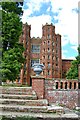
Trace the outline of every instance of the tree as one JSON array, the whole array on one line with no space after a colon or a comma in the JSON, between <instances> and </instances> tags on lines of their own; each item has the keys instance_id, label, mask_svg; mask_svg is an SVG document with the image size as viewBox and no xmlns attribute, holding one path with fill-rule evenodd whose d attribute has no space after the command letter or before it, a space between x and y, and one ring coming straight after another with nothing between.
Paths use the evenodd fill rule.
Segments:
<instances>
[{"instance_id":1,"label":"tree","mask_svg":"<svg viewBox=\"0 0 80 120\"><path fill-rule=\"evenodd\" d=\"M77 60L73 60L71 64L71 67L67 73L67 78L70 79L78 79L78 64Z\"/></svg>"},{"instance_id":2,"label":"tree","mask_svg":"<svg viewBox=\"0 0 80 120\"><path fill-rule=\"evenodd\" d=\"M8 80L12 80L12 81L18 78L19 76L20 70L22 66L22 62L23 64L25 60L23 56L22 55L22 54L24 50L23 46L20 42L19 44L19 38L22 32L22 23L20 18L23 12L21 7L19 6L23 4L24 3L18 2L2 2L1 7L2 5L2 47L3 45L2 52L2 58L1 67L0 72L2 76L2 80L5 81L8 79Z\"/></svg>"},{"instance_id":3,"label":"tree","mask_svg":"<svg viewBox=\"0 0 80 120\"><path fill-rule=\"evenodd\" d=\"M4 2L2 2L2 40L3 48L3 52L7 50L9 48L7 47L12 48L13 48L17 41L18 43L19 39L20 34L21 36L22 28L22 23L20 17L21 14L22 16L22 11L21 7L18 7L17 3L13 2L14 3L8 2L7 4Z\"/></svg>"},{"instance_id":4,"label":"tree","mask_svg":"<svg viewBox=\"0 0 80 120\"><path fill-rule=\"evenodd\" d=\"M24 63L24 59L22 55L22 49L24 52L23 46L21 44L17 44L14 48L4 52L3 54L4 58L3 56L2 67L2 74L3 78L2 76L3 81L6 81L8 79L13 81L17 78L19 77L20 70L22 66L22 63Z\"/></svg>"},{"instance_id":5,"label":"tree","mask_svg":"<svg viewBox=\"0 0 80 120\"><path fill-rule=\"evenodd\" d=\"M76 58L79 65L80 63L80 46L79 44L78 51L78 56Z\"/></svg>"},{"instance_id":6,"label":"tree","mask_svg":"<svg viewBox=\"0 0 80 120\"><path fill-rule=\"evenodd\" d=\"M80 63L80 46L79 44L78 51L78 57L77 55L76 60L73 60L71 66L71 67L67 73L67 75L66 73L67 79L78 79L78 66Z\"/></svg>"}]
</instances>

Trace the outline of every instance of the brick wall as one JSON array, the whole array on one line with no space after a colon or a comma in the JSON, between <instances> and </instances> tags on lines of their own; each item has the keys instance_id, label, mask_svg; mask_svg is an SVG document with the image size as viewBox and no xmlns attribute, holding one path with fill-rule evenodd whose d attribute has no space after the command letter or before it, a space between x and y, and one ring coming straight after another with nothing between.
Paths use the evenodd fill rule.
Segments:
<instances>
[{"instance_id":1,"label":"brick wall","mask_svg":"<svg viewBox=\"0 0 80 120\"><path fill-rule=\"evenodd\" d=\"M63 83L63 87L61 90L60 86L61 88L60 83L62 83L58 80L53 81L55 80L45 80L45 97L49 102L50 104L55 103L69 107L71 109L75 108L79 103L78 98L79 94L78 89L78 81L72 80L73 81L68 81L64 80L62 81ZM65 85L66 81L68 83L67 87L65 90ZM56 84L58 81L58 87L56 90ZM68 85L72 82L72 87ZM76 83L76 86L74 90L74 87L74 83Z\"/></svg>"},{"instance_id":2,"label":"brick wall","mask_svg":"<svg viewBox=\"0 0 80 120\"><path fill-rule=\"evenodd\" d=\"M66 78L66 74L70 67L71 67L71 63L73 60L62 59L62 78Z\"/></svg>"},{"instance_id":3,"label":"brick wall","mask_svg":"<svg viewBox=\"0 0 80 120\"><path fill-rule=\"evenodd\" d=\"M48 100L49 104L55 104L53 103L59 104L63 106L65 106L71 109L75 108L75 107L80 105L79 102L79 97L77 96L80 96L80 92L78 91L80 88L80 82L78 85L78 80L64 80L66 79L62 80L58 79L53 80L49 79L48 81L48 79L46 80L41 76L33 76L32 79L32 87L33 89L36 93L38 97L38 99L43 99L43 98Z\"/></svg>"}]
</instances>

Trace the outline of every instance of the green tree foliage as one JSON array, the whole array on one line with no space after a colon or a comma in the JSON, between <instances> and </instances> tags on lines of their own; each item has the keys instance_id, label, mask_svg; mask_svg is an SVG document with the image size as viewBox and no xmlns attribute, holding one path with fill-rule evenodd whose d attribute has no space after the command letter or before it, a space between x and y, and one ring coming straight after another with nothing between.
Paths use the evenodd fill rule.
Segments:
<instances>
[{"instance_id":1,"label":"green tree foliage","mask_svg":"<svg viewBox=\"0 0 80 120\"><path fill-rule=\"evenodd\" d=\"M5 2L7 3L3 2L2 3L2 8L3 10L8 12L9 13L13 12L14 13L20 15L24 14L23 13L22 8L23 7L18 7L21 5L22 6L23 4L23 2L15 2L17 3L13 2Z\"/></svg>"},{"instance_id":2,"label":"green tree foliage","mask_svg":"<svg viewBox=\"0 0 80 120\"><path fill-rule=\"evenodd\" d=\"M78 56L76 58L79 65L80 63L80 46L79 44L78 51Z\"/></svg>"},{"instance_id":3,"label":"green tree foliage","mask_svg":"<svg viewBox=\"0 0 80 120\"><path fill-rule=\"evenodd\" d=\"M78 77L78 64L77 60L74 60L73 62L72 60L71 67L67 73L67 78L70 79L77 79Z\"/></svg>"},{"instance_id":4,"label":"green tree foliage","mask_svg":"<svg viewBox=\"0 0 80 120\"><path fill-rule=\"evenodd\" d=\"M2 76L4 77L2 77L4 81L7 79L12 80L12 81L16 79L19 75L22 64L23 62L24 64L24 58L22 56L22 51L24 50L22 45L20 44L16 44L14 48L4 52L3 54L2 69Z\"/></svg>"},{"instance_id":5,"label":"green tree foliage","mask_svg":"<svg viewBox=\"0 0 80 120\"><path fill-rule=\"evenodd\" d=\"M73 60L71 66L71 67L67 73L67 75L66 73L67 79L78 79L78 66L80 63L80 46L79 44L78 51L78 57L77 55L76 60Z\"/></svg>"},{"instance_id":6,"label":"green tree foliage","mask_svg":"<svg viewBox=\"0 0 80 120\"><path fill-rule=\"evenodd\" d=\"M9 48L13 48L17 41L18 43L19 39L19 35L20 37L22 30L21 32L22 28L22 23L20 19L20 15L22 15L22 11L21 7L18 7L17 3L13 2L14 3L10 2L7 2L9 3L2 2L2 38L3 48L3 52L7 50L8 46Z\"/></svg>"},{"instance_id":7,"label":"green tree foliage","mask_svg":"<svg viewBox=\"0 0 80 120\"><path fill-rule=\"evenodd\" d=\"M20 18L23 12L21 7L20 6L24 3L14 2L2 2L1 7L2 5L2 47L3 45L2 52L2 61L1 63L2 69L0 69L0 72L2 76L2 80L4 81L8 79L8 80L12 80L12 81L16 79L17 78L18 78L20 72L21 66L22 68L22 63L24 63L24 59L25 60L22 55L22 54L24 50L23 45L19 43L19 38L22 32L22 23Z\"/></svg>"}]
</instances>

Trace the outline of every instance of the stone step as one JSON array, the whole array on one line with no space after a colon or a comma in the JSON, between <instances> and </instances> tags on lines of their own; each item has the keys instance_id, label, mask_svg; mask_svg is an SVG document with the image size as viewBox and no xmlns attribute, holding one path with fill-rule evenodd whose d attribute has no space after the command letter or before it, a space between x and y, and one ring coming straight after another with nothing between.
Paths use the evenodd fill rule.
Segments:
<instances>
[{"instance_id":1,"label":"stone step","mask_svg":"<svg viewBox=\"0 0 80 120\"><path fill-rule=\"evenodd\" d=\"M29 117L24 120L28 120L26 119L30 120L28 118L30 117L37 118L37 120L80 120L80 117L76 114L75 113L71 114L62 114L62 115L50 113L41 113L41 112L36 114L36 111L35 113L33 112L19 112L13 111L15 112L7 111L0 111L0 115L1 117L4 116L8 117L10 119L11 117L11 120L13 120L17 117L15 116L20 117L25 117L23 116L27 117ZM1 120L2 120L2 119L1 118Z\"/></svg>"},{"instance_id":2,"label":"stone step","mask_svg":"<svg viewBox=\"0 0 80 120\"><path fill-rule=\"evenodd\" d=\"M19 92L10 91L8 92L2 92L2 94L10 94L15 95L13 94L18 95L35 95L35 92L34 91L30 92L21 92L17 91Z\"/></svg>"},{"instance_id":3,"label":"stone step","mask_svg":"<svg viewBox=\"0 0 80 120\"><path fill-rule=\"evenodd\" d=\"M46 99L38 100L30 100L16 99L0 99L0 104L9 105L20 105L33 106L47 106L48 105L48 101Z\"/></svg>"},{"instance_id":4,"label":"stone step","mask_svg":"<svg viewBox=\"0 0 80 120\"><path fill-rule=\"evenodd\" d=\"M32 100L36 100L37 98L36 94L32 95L17 95L13 94L15 95L9 94L0 94L0 98L7 99L25 99Z\"/></svg>"},{"instance_id":5,"label":"stone step","mask_svg":"<svg viewBox=\"0 0 80 120\"><path fill-rule=\"evenodd\" d=\"M47 106L28 106L14 105L0 105L0 110L4 111L17 112L31 112L38 113L36 112L40 113L39 112L43 113L47 112Z\"/></svg>"},{"instance_id":6,"label":"stone step","mask_svg":"<svg viewBox=\"0 0 80 120\"><path fill-rule=\"evenodd\" d=\"M32 112L16 112L16 111L12 112L11 111L0 111L0 116L6 116L10 118L11 117L11 120L16 118L16 115L17 117L24 117L25 116L25 117L28 117L26 120L28 120L29 117L38 118L38 120L43 120L42 118L45 118L45 120L46 120L46 118L49 118L50 120L53 120L53 118L57 118L57 117L60 118L60 115L54 114L53 113L37 113L37 114L33 112L33 113ZM50 119L51 117L52 119ZM41 118L41 119L40 118ZM56 119L55 120L56 120Z\"/></svg>"},{"instance_id":7,"label":"stone step","mask_svg":"<svg viewBox=\"0 0 80 120\"><path fill-rule=\"evenodd\" d=\"M32 87L0 87L0 90L2 94L20 94L31 95L36 93L32 90Z\"/></svg>"}]
</instances>

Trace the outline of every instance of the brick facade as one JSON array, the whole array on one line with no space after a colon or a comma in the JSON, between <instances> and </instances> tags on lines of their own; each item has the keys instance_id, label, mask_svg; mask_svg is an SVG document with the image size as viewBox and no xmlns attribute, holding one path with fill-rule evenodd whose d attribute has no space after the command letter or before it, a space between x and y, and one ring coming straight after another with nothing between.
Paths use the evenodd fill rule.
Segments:
<instances>
[{"instance_id":1,"label":"brick facade","mask_svg":"<svg viewBox=\"0 0 80 120\"><path fill-rule=\"evenodd\" d=\"M71 67L71 63L73 60L62 59L62 78L66 78L66 74L70 67Z\"/></svg>"},{"instance_id":2,"label":"brick facade","mask_svg":"<svg viewBox=\"0 0 80 120\"><path fill-rule=\"evenodd\" d=\"M31 81L31 75L35 75L31 66L34 62L38 62L42 64L44 64L45 67L44 68L43 72L40 74L46 78L63 78L66 76L62 74L65 72L65 74L68 69L69 69L71 61L67 60L66 61L62 60L61 45L61 35L55 33L55 26L51 23L52 24L47 24L42 26L42 36L40 39L39 37L35 38L36 37L31 38L31 32L30 34L31 30L31 26L26 23L27 24L23 24L23 33L21 37L20 38L20 42L22 42L23 43L25 48L25 52L22 54L25 56L26 60L25 64L23 65L23 69L21 71L20 78L20 82L24 84L27 82L29 86L31 84L30 79Z\"/></svg>"}]
</instances>

